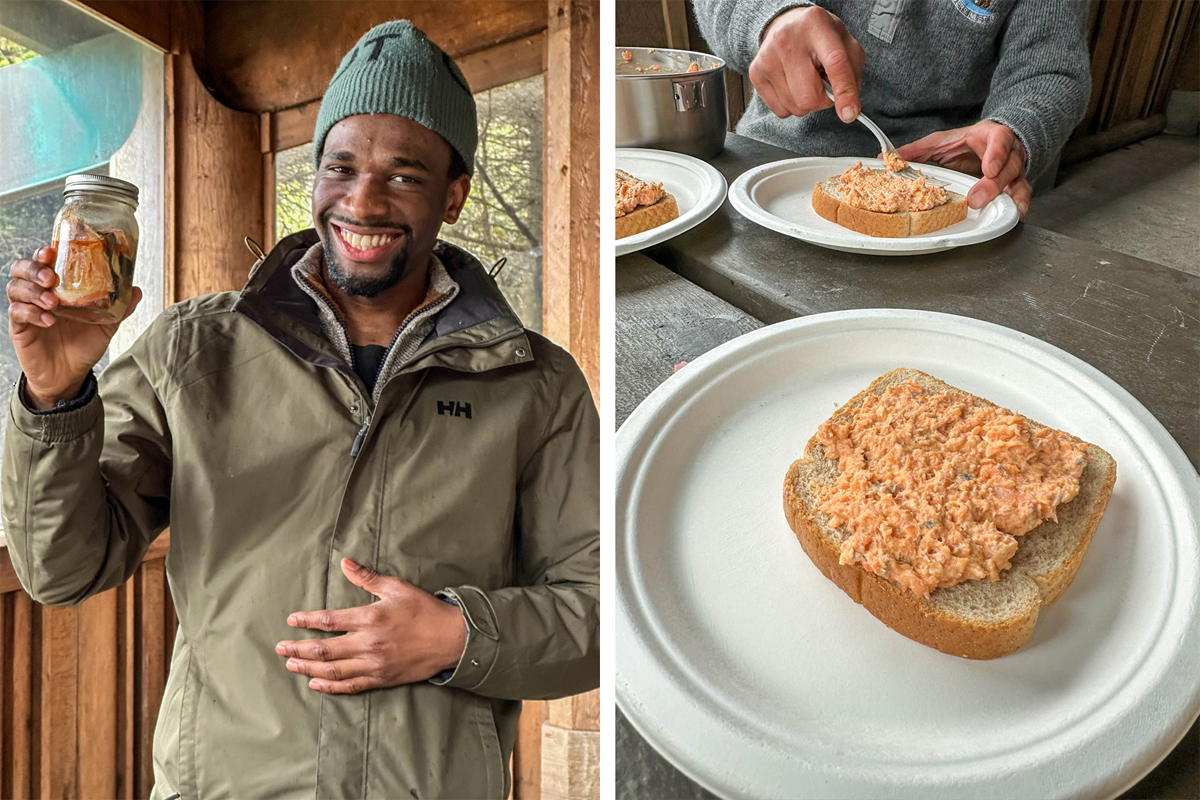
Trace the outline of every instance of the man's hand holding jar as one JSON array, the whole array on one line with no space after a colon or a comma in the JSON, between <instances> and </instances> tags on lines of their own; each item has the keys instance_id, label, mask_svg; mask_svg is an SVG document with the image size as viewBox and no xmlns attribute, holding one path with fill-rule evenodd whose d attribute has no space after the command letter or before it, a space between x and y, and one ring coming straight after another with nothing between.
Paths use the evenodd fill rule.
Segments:
<instances>
[{"instance_id":1,"label":"man's hand holding jar","mask_svg":"<svg viewBox=\"0 0 1200 800\"><path fill-rule=\"evenodd\" d=\"M9 336L25 376L25 400L33 409L46 410L78 396L90 371L103 356L120 323L134 311L142 296L141 290L132 286L138 231L133 215L138 190L130 184L103 176L80 175L67 179L66 202L56 219L53 245L39 249L32 259L19 259L11 265L7 294L9 302Z\"/></svg>"}]
</instances>

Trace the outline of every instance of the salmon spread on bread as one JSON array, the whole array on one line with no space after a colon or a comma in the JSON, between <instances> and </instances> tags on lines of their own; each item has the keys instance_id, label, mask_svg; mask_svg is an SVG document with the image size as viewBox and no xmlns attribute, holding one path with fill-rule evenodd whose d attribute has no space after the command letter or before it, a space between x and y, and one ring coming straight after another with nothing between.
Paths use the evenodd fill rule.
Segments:
<instances>
[{"instance_id":1,"label":"salmon spread on bread","mask_svg":"<svg viewBox=\"0 0 1200 800\"><path fill-rule=\"evenodd\" d=\"M828 421L818 428L818 438L828 458L838 461L839 479L821 492L818 510L830 516L829 524L850 533L841 547L840 564L854 564L897 583L919 596L972 579L998 580L1017 550L1018 538L1056 516L1056 508L1077 496L1080 477L1088 460L1087 447L1062 432L1032 423L1023 416L995 406L977 406L969 395L953 392L930 393L911 380L868 398L846 419Z\"/></svg>"},{"instance_id":2,"label":"salmon spread on bread","mask_svg":"<svg viewBox=\"0 0 1200 800\"><path fill-rule=\"evenodd\" d=\"M616 173L615 193L616 217L620 218L632 212L640 206L651 206L660 200L666 195L661 182L656 183L644 181L618 169Z\"/></svg>"},{"instance_id":3,"label":"salmon spread on bread","mask_svg":"<svg viewBox=\"0 0 1200 800\"><path fill-rule=\"evenodd\" d=\"M991 659L1016 651L1030 639L1041 611L1058 600L1074 580L1102 518L1116 479L1116 461L1099 446L1037 423L915 369L899 368L885 373L839 408L811 437L783 480L784 515L802 548L820 572L889 628L915 641L949 654L972 659Z\"/></svg>"},{"instance_id":4,"label":"salmon spread on bread","mask_svg":"<svg viewBox=\"0 0 1200 800\"><path fill-rule=\"evenodd\" d=\"M890 167L885 170L875 170L864 167L860 161L840 175L839 200L859 208L887 213L930 210L948 202L950 198L946 190L940 187L927 185L924 177L915 180L899 177ZM906 162L900 161L900 170L907 168Z\"/></svg>"},{"instance_id":5,"label":"salmon spread on bread","mask_svg":"<svg viewBox=\"0 0 1200 800\"><path fill-rule=\"evenodd\" d=\"M616 238L620 239L650 230L678 218L679 210L675 197L665 190L662 183L642 180L617 168L615 193L616 207Z\"/></svg>"}]
</instances>

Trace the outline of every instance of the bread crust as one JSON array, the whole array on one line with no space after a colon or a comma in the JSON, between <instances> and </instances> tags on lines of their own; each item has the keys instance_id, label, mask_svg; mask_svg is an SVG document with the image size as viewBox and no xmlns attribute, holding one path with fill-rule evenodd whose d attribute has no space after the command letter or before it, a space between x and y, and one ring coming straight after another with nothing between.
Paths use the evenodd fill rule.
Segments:
<instances>
[{"instance_id":1,"label":"bread crust","mask_svg":"<svg viewBox=\"0 0 1200 800\"><path fill-rule=\"evenodd\" d=\"M1107 505L1116 476L1115 460L1098 446L1087 444L1090 460L1081 477L1079 495L1058 509L1059 522L1047 521L1021 538L1011 566L997 582L972 581L935 591L925 599L855 564L839 564L841 533L825 524L825 515L815 509L817 488L837 479L837 463L826 457L814 434L807 444L803 458L792 463L784 482L783 501L786 520L815 566L856 602L898 633L942 652L971 659L992 659L1018 650L1031 637L1041 609L1055 602L1070 585L1082 562ZM889 386L915 380L927 390L965 392L917 370L899 369L886 373L836 411L830 419L847 416L871 394L881 394ZM974 397L976 404L995 406L988 401Z\"/></svg>"},{"instance_id":2,"label":"bread crust","mask_svg":"<svg viewBox=\"0 0 1200 800\"><path fill-rule=\"evenodd\" d=\"M649 206L642 206L623 216L617 217L615 222L616 232L616 238L620 239L650 230L677 218L679 214L677 203L673 195L666 193L660 200Z\"/></svg>"},{"instance_id":3,"label":"bread crust","mask_svg":"<svg viewBox=\"0 0 1200 800\"><path fill-rule=\"evenodd\" d=\"M884 213L862 209L842 202L837 195L837 187L841 180L835 177L816 184L812 196L812 206L819 216L854 231L878 238L905 238L910 236L931 233L966 219L968 207L966 197L954 192L946 192L950 197L949 203L924 211Z\"/></svg>"}]
</instances>

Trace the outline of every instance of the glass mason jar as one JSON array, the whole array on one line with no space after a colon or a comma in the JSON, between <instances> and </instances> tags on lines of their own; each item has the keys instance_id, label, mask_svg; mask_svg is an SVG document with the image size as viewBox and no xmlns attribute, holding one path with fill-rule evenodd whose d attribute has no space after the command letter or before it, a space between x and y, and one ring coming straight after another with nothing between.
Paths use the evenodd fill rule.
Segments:
<instances>
[{"instance_id":1,"label":"glass mason jar","mask_svg":"<svg viewBox=\"0 0 1200 800\"><path fill-rule=\"evenodd\" d=\"M131 299L139 233L134 213L137 206L138 188L129 182L106 176L87 174L77 174L67 177L64 190L64 204L56 216L51 245L55 252L55 270L59 281L54 290L60 301L54 312L56 316L99 324L120 322Z\"/></svg>"}]
</instances>

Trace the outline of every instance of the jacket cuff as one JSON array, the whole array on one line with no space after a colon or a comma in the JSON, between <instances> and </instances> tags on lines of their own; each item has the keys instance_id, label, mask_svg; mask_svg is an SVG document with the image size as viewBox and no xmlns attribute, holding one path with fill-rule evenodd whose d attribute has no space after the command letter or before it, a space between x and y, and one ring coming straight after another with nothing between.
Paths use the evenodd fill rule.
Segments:
<instances>
[{"instance_id":1,"label":"jacket cuff","mask_svg":"<svg viewBox=\"0 0 1200 800\"><path fill-rule=\"evenodd\" d=\"M453 675L458 666L452 668L448 668L439 673L428 680L435 685L444 685ZM461 609L461 606L457 600L452 597L446 596L440 592L434 595L447 603L455 606ZM464 642L464 652L470 641L470 626L464 614L463 618L466 629L466 634ZM462 656L460 653L459 663L461 664L462 660Z\"/></svg>"},{"instance_id":2,"label":"jacket cuff","mask_svg":"<svg viewBox=\"0 0 1200 800\"><path fill-rule=\"evenodd\" d=\"M472 585L445 589L434 594L440 598L454 603L461 608L468 630L466 646L457 666L447 678L444 673L430 680L434 684L473 691L480 687L490 674L499 653L499 632L494 609L482 590Z\"/></svg>"},{"instance_id":3,"label":"jacket cuff","mask_svg":"<svg viewBox=\"0 0 1200 800\"><path fill-rule=\"evenodd\" d=\"M69 401L60 401L54 408L42 411L31 408L25 400L26 380L22 374L10 400L10 413L15 426L23 433L42 442L64 442L78 439L93 429L103 415L102 403L98 399L97 381L93 373L88 372L79 396Z\"/></svg>"}]
</instances>

